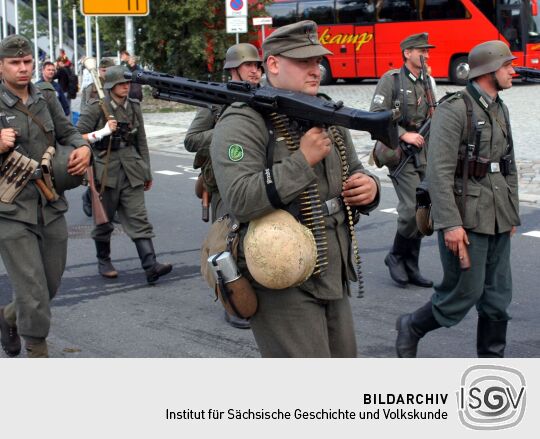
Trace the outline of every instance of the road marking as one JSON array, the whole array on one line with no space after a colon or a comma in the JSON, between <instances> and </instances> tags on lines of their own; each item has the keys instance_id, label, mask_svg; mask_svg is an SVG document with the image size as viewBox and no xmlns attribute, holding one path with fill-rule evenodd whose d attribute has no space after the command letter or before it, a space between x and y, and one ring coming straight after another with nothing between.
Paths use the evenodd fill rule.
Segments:
<instances>
[{"instance_id":1,"label":"road marking","mask_svg":"<svg viewBox=\"0 0 540 439\"><path fill-rule=\"evenodd\" d=\"M197 180L198 180L198 177L191 177L188 179Z\"/></svg>"},{"instance_id":2,"label":"road marking","mask_svg":"<svg viewBox=\"0 0 540 439\"><path fill-rule=\"evenodd\" d=\"M184 174L180 172L165 170L161 170L163 171L155 171L155 173L160 174L171 176L174 175L180 175Z\"/></svg>"},{"instance_id":3,"label":"road marking","mask_svg":"<svg viewBox=\"0 0 540 439\"><path fill-rule=\"evenodd\" d=\"M396 208L391 208L387 209L383 209L379 211L386 213L395 214L397 215L398 213Z\"/></svg>"},{"instance_id":4,"label":"road marking","mask_svg":"<svg viewBox=\"0 0 540 439\"><path fill-rule=\"evenodd\" d=\"M530 236L538 238L540 238L540 231L529 231L531 232L523 233L524 236Z\"/></svg>"}]
</instances>

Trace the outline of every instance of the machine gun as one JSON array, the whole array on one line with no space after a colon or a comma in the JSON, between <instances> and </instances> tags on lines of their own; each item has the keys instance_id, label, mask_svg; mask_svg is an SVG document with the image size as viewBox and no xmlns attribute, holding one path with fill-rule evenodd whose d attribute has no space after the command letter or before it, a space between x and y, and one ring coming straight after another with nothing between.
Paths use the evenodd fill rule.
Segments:
<instances>
[{"instance_id":1,"label":"machine gun","mask_svg":"<svg viewBox=\"0 0 540 439\"><path fill-rule=\"evenodd\" d=\"M154 88L153 95L156 98L210 108L214 105L229 105L236 102L243 102L262 113L278 113L286 115L296 120L304 130L316 126L325 126L336 125L355 130L370 132L373 139L379 140L388 145L398 145L397 119L399 115L397 111L393 110L382 112L368 112L344 106L342 101L335 102L297 92L288 91L267 86L256 88L247 82L233 81L226 83L216 83L196 80L150 71L139 70L124 73L125 78L137 83L149 85Z\"/></svg>"},{"instance_id":2,"label":"machine gun","mask_svg":"<svg viewBox=\"0 0 540 439\"><path fill-rule=\"evenodd\" d=\"M536 82L540 82L540 70L532 68L522 67L514 67L514 71L515 70L517 74L519 74L521 78L527 81Z\"/></svg>"}]
</instances>

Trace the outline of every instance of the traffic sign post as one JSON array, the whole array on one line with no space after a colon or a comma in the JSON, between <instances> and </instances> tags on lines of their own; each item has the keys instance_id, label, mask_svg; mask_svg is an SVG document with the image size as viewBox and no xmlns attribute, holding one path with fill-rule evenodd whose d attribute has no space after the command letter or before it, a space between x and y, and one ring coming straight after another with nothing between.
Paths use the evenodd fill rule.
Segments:
<instances>
[{"instance_id":1,"label":"traffic sign post","mask_svg":"<svg viewBox=\"0 0 540 439\"><path fill-rule=\"evenodd\" d=\"M149 0L81 0L81 12L83 15L100 16L128 16L132 15L137 16L145 16L149 14Z\"/></svg>"},{"instance_id":2,"label":"traffic sign post","mask_svg":"<svg viewBox=\"0 0 540 439\"><path fill-rule=\"evenodd\" d=\"M239 42L239 33L247 33L248 0L225 0L226 12L226 23L227 33L236 33L236 44L240 43Z\"/></svg>"},{"instance_id":3,"label":"traffic sign post","mask_svg":"<svg viewBox=\"0 0 540 439\"><path fill-rule=\"evenodd\" d=\"M272 26L273 22L272 21L272 17L254 17L253 20L253 25L256 26L261 26L262 28L262 42L264 42L266 38L265 33L265 26L267 25Z\"/></svg>"}]
</instances>

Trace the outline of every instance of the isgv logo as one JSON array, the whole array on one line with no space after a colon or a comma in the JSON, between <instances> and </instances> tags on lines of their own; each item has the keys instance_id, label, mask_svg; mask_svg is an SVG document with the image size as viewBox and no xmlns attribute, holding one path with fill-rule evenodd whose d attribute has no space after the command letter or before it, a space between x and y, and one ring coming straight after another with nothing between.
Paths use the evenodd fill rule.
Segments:
<instances>
[{"instance_id":1,"label":"isgv logo","mask_svg":"<svg viewBox=\"0 0 540 439\"><path fill-rule=\"evenodd\" d=\"M526 389L525 380L521 372L509 367L492 365L477 365L466 370L462 376L460 389L457 393L459 417L463 425L474 430L499 430L513 427L519 423L524 415L526 404Z\"/></svg>"}]
</instances>

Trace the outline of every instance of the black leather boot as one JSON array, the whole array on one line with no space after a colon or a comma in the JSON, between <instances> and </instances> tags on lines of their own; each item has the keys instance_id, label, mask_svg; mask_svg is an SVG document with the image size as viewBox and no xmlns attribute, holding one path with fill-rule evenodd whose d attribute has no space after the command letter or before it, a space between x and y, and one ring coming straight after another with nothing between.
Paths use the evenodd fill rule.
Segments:
<instances>
[{"instance_id":1,"label":"black leather boot","mask_svg":"<svg viewBox=\"0 0 540 439\"><path fill-rule=\"evenodd\" d=\"M400 286L403 287L407 285L409 278L405 269L404 260L408 250L407 247L407 240L396 232L393 247L384 260L385 265L388 267L391 278Z\"/></svg>"},{"instance_id":2,"label":"black leather boot","mask_svg":"<svg viewBox=\"0 0 540 439\"><path fill-rule=\"evenodd\" d=\"M404 259L404 264L406 272L408 277L408 281L413 284L422 287L432 287L433 283L432 281L423 277L420 272L418 264L419 262L419 257L421 242L421 238L417 238L415 239L407 239L408 243L408 253Z\"/></svg>"},{"instance_id":3,"label":"black leather boot","mask_svg":"<svg viewBox=\"0 0 540 439\"><path fill-rule=\"evenodd\" d=\"M82 198L82 203L83 201L82 207L83 211L87 217L92 217L92 204L90 188L86 188L88 189L83 193Z\"/></svg>"},{"instance_id":4,"label":"black leather boot","mask_svg":"<svg viewBox=\"0 0 540 439\"><path fill-rule=\"evenodd\" d=\"M99 274L106 278L116 278L118 275L118 273L113 265L111 261L110 254L110 241L99 241L95 241L96 250L96 254L98 261L98 268Z\"/></svg>"},{"instance_id":5,"label":"black leather boot","mask_svg":"<svg viewBox=\"0 0 540 439\"><path fill-rule=\"evenodd\" d=\"M172 264L162 264L157 262L153 244L151 239L138 239L134 240L142 266L146 274L147 282L151 284L156 282L161 277L171 272L172 268Z\"/></svg>"},{"instance_id":6,"label":"black leather boot","mask_svg":"<svg viewBox=\"0 0 540 439\"><path fill-rule=\"evenodd\" d=\"M479 316L477 328L477 354L479 358L504 358L504 353L506 345L507 320L493 321Z\"/></svg>"},{"instance_id":7,"label":"black leather boot","mask_svg":"<svg viewBox=\"0 0 540 439\"><path fill-rule=\"evenodd\" d=\"M416 358L418 344L420 339L428 332L441 327L433 315L431 301L410 314L404 314L397 318L396 327L398 333L396 341L396 350L398 358Z\"/></svg>"},{"instance_id":8,"label":"black leather boot","mask_svg":"<svg viewBox=\"0 0 540 439\"><path fill-rule=\"evenodd\" d=\"M0 308L0 340L2 348L9 357L13 357L19 355L21 351L21 339L18 333L16 326L10 326L5 319L4 314L4 308Z\"/></svg>"}]
</instances>

